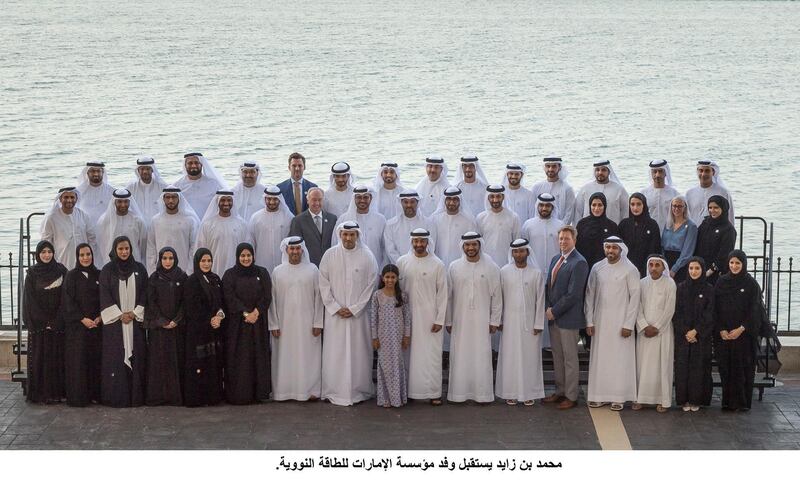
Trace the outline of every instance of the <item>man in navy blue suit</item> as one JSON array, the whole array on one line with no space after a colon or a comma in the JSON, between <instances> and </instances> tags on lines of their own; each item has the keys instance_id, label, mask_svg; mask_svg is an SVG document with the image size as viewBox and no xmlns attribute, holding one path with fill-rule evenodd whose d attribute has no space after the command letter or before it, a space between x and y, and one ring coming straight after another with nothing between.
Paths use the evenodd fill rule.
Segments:
<instances>
[{"instance_id":1,"label":"man in navy blue suit","mask_svg":"<svg viewBox=\"0 0 800 482\"><path fill-rule=\"evenodd\" d=\"M292 213L296 216L308 209L306 197L308 190L317 185L303 178L305 167L305 158L301 153L294 152L289 156L288 163L288 169L290 173L290 178L281 182L277 186L280 190L284 198L286 205Z\"/></svg>"},{"instance_id":2,"label":"man in navy blue suit","mask_svg":"<svg viewBox=\"0 0 800 482\"><path fill-rule=\"evenodd\" d=\"M553 257L549 265L546 284L546 317L549 323L554 369L556 392L545 398L543 402L559 402L558 409L567 409L575 407L578 396L579 372L578 347L579 330L587 325L584 312L585 289L589 272L587 261L575 248L577 232L573 226L567 225L559 229L558 238L560 254Z\"/></svg>"}]
</instances>

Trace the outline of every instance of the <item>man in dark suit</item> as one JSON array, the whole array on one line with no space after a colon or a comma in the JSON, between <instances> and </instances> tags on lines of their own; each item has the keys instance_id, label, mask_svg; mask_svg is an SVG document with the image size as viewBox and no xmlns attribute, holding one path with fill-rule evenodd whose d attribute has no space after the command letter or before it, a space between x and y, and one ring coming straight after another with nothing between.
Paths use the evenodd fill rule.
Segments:
<instances>
[{"instance_id":1,"label":"man in dark suit","mask_svg":"<svg viewBox=\"0 0 800 482\"><path fill-rule=\"evenodd\" d=\"M289 156L288 167L290 174L290 178L281 182L277 186L281 191L287 207L296 216L308 209L307 194L309 190L317 185L303 178L305 167L305 159L302 154L295 152Z\"/></svg>"},{"instance_id":2,"label":"man in dark suit","mask_svg":"<svg viewBox=\"0 0 800 482\"><path fill-rule=\"evenodd\" d=\"M543 402L559 402L558 409L575 408L578 396L579 374L578 345L579 330L586 327L584 311L585 288L589 272L588 262L575 248L577 232L573 226L567 225L559 229L558 238L561 254L554 257L550 263L546 283L546 315L549 325L555 376L556 390L553 394L545 398Z\"/></svg>"},{"instance_id":3,"label":"man in dark suit","mask_svg":"<svg viewBox=\"0 0 800 482\"><path fill-rule=\"evenodd\" d=\"M337 219L335 215L322 211L324 193L319 187L313 187L308 191L307 198L308 209L292 219L289 232L289 236L299 236L304 239L310 260L314 265L318 266L325 251L331 247L331 242Z\"/></svg>"}]
</instances>

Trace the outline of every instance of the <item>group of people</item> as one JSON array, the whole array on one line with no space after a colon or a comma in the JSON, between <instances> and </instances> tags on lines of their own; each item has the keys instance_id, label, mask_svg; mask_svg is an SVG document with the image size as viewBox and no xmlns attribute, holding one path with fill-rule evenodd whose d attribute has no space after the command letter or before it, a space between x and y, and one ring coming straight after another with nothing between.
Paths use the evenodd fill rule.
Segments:
<instances>
[{"instance_id":1,"label":"group of people","mask_svg":"<svg viewBox=\"0 0 800 482\"><path fill-rule=\"evenodd\" d=\"M134 180L122 190L109 185L103 163L87 163L76 187L61 188L43 223L35 261L26 278L22 317L28 328L28 399L35 402L100 403L109 405L251 403L262 400L326 400L343 406L375 397L382 406L397 407L414 398L442 404L442 352L449 352L448 401L490 403L498 396L511 405L543 399L563 409L575 407L578 396L578 352L581 333L590 352L589 406L655 405L662 412L672 405L673 378L677 403L687 412L710 403L712 354L717 359L723 384L723 409L748 409L751 400L759 325L763 320L759 287L747 271L747 256L735 250L732 201L714 161L697 162L698 185L681 195L673 185L667 161L649 163L650 186L629 196L607 160L593 164L594 179L575 192L567 182L567 168L560 157L543 158L545 179L526 189L524 165L508 163L501 183L489 184L477 156L463 155L452 186L443 157L427 157L424 176L413 189L402 186L397 163L382 162L372 184L360 184L345 161L332 164L327 191L304 178L306 158L294 152L288 158L289 179L275 185L262 185L258 162L241 163L239 182L231 189L201 153L185 154L182 177L171 185L163 181L152 157L137 159ZM552 349L557 391L545 397L542 369L542 348ZM377 391L373 381L373 351L377 351Z\"/></svg>"}]
</instances>

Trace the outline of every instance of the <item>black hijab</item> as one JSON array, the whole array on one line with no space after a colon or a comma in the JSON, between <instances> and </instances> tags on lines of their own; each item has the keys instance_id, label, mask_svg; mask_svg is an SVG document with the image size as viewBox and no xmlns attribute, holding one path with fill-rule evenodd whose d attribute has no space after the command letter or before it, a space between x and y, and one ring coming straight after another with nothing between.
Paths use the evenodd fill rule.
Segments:
<instances>
[{"instance_id":1,"label":"black hijab","mask_svg":"<svg viewBox=\"0 0 800 482\"><path fill-rule=\"evenodd\" d=\"M712 203L712 202L716 204L720 207L722 211L719 217L713 219L709 214L704 221L708 223L711 227L717 227L722 226L729 223L728 217L728 213L730 208L728 200L724 197L719 195L714 195L709 198L708 204Z\"/></svg>"},{"instance_id":2,"label":"black hijab","mask_svg":"<svg viewBox=\"0 0 800 482\"><path fill-rule=\"evenodd\" d=\"M690 263L695 262L699 263L701 267L701 275L696 279L694 279L687 273L686 281L688 286L690 296L695 297L701 293L706 286L710 286L707 282L706 269L707 271L705 260L698 256L693 256L686 262L687 270Z\"/></svg>"},{"instance_id":3,"label":"black hijab","mask_svg":"<svg viewBox=\"0 0 800 482\"><path fill-rule=\"evenodd\" d=\"M94 262L94 253L92 247L87 243L81 243L76 247L75 254L75 258L76 260L74 268L76 270L85 273L89 275L99 275L100 270L95 267ZM88 248L92 255L92 262L89 266L85 267L81 265L79 260L80 252L84 248Z\"/></svg>"},{"instance_id":4,"label":"black hijab","mask_svg":"<svg viewBox=\"0 0 800 482\"><path fill-rule=\"evenodd\" d=\"M257 272L255 261L255 253L251 243L240 243L236 249L236 263L233 268L234 272L237 276L255 276ZM240 263L240 255L244 250L248 250L253 257L253 261L247 268Z\"/></svg>"},{"instance_id":5,"label":"black hijab","mask_svg":"<svg viewBox=\"0 0 800 482\"><path fill-rule=\"evenodd\" d=\"M37 288L42 289L49 286L66 272L66 268L55 260L55 250L53 245L49 241L43 240L37 244L35 252L35 265L28 267L28 275L34 276ZM41 260L41 253L45 248L49 248L54 255L48 263Z\"/></svg>"},{"instance_id":6,"label":"black hijab","mask_svg":"<svg viewBox=\"0 0 800 482\"><path fill-rule=\"evenodd\" d=\"M199 248L195 251L193 263L193 274L197 276L199 280L201 288L207 298L215 308L221 307L221 300L220 291L221 281L218 275L211 271L204 273L200 268L200 262L203 256L208 255L213 260L213 255L209 249L205 248Z\"/></svg>"},{"instance_id":7,"label":"black hijab","mask_svg":"<svg viewBox=\"0 0 800 482\"><path fill-rule=\"evenodd\" d=\"M117 276L119 280L123 281L127 280L136 269L136 262L133 255L132 244L127 236L118 236L113 242L111 252L109 253L111 269ZM117 256L116 252L118 245L123 242L127 242L131 248L131 252L129 256L126 260L122 260Z\"/></svg>"},{"instance_id":8,"label":"black hijab","mask_svg":"<svg viewBox=\"0 0 800 482\"><path fill-rule=\"evenodd\" d=\"M597 239L602 240L611 235L616 233L607 232L610 220L607 216L607 199L603 192L596 192L589 197L589 215L583 218L579 235L589 239ZM595 216L591 209L591 204L595 199L599 199L603 205L603 213L599 216Z\"/></svg>"},{"instance_id":9,"label":"black hijab","mask_svg":"<svg viewBox=\"0 0 800 482\"><path fill-rule=\"evenodd\" d=\"M161 249L158 254L158 258L156 272L159 279L170 282L177 280L183 273L182 269L178 267L178 259L176 251L171 247L168 246ZM172 253L174 260L172 267L169 269L164 268L162 264L162 255L167 252Z\"/></svg>"},{"instance_id":10,"label":"black hijab","mask_svg":"<svg viewBox=\"0 0 800 482\"><path fill-rule=\"evenodd\" d=\"M645 196L639 192L635 192L629 196L629 218L633 219L637 224L644 224L647 220L652 219L649 212L648 202ZM643 210L641 214L637 215L633 214L630 208L630 200L635 198L638 199L643 203Z\"/></svg>"},{"instance_id":11,"label":"black hijab","mask_svg":"<svg viewBox=\"0 0 800 482\"><path fill-rule=\"evenodd\" d=\"M742 268L738 274L733 274L730 270L719 278L716 287L717 293L724 295L742 291L756 282L747 271L747 255L741 250L735 249L729 254L727 259L729 264L731 259L736 258L742 263Z\"/></svg>"}]
</instances>

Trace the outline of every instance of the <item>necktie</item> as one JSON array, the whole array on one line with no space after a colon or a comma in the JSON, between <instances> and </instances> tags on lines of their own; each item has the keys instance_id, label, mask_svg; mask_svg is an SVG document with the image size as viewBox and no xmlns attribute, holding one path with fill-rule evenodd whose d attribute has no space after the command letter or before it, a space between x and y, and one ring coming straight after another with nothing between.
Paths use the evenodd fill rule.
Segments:
<instances>
[{"instance_id":1,"label":"necktie","mask_svg":"<svg viewBox=\"0 0 800 482\"><path fill-rule=\"evenodd\" d=\"M302 210L301 190L300 183L294 180L293 185L293 190L295 206L296 215L301 214Z\"/></svg>"},{"instance_id":2,"label":"necktie","mask_svg":"<svg viewBox=\"0 0 800 482\"><path fill-rule=\"evenodd\" d=\"M554 268L551 277L551 285L550 283L551 288L553 287L556 281L557 275L562 265L566 258L562 255L557 263Z\"/></svg>"},{"instance_id":3,"label":"necktie","mask_svg":"<svg viewBox=\"0 0 800 482\"><path fill-rule=\"evenodd\" d=\"M319 231L320 234L322 234L322 223L321 216L318 214L314 216L314 221L318 231Z\"/></svg>"}]
</instances>

